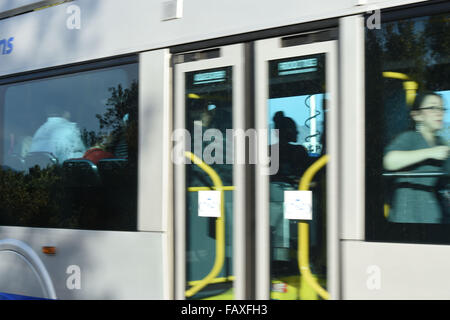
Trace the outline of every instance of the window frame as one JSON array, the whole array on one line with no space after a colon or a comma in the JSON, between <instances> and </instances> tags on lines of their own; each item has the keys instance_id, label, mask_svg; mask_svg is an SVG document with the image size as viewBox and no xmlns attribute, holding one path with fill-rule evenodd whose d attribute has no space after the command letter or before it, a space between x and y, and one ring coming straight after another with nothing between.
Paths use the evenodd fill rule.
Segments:
<instances>
[{"instance_id":1,"label":"window frame","mask_svg":"<svg viewBox=\"0 0 450 320\"><path fill-rule=\"evenodd\" d=\"M0 86L29 81L43 79L89 71L93 71L112 67L136 63L139 63L139 56L136 54L130 55L86 62L73 64L64 65L31 71L29 72L18 73L0 77Z\"/></svg>"}]
</instances>

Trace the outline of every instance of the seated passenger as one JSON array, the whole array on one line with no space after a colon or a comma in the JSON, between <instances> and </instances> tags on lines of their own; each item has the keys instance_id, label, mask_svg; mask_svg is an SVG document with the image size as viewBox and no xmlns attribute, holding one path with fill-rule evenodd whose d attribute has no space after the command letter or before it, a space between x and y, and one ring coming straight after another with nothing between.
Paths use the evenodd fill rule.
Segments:
<instances>
[{"instance_id":1,"label":"seated passenger","mask_svg":"<svg viewBox=\"0 0 450 320\"><path fill-rule=\"evenodd\" d=\"M415 130L406 131L399 135L386 147L383 162L385 170L396 171L400 170L405 171L430 172L443 171L443 163L448 159L449 148L438 135L439 130L442 129L445 109L443 98L438 94L431 92L417 94L410 114L415 126ZM438 177L424 177L398 177L395 182L395 191L393 196L392 207L389 213L389 220L393 222L414 223L441 223L443 214L437 198L436 186Z\"/></svg>"},{"instance_id":2,"label":"seated passenger","mask_svg":"<svg viewBox=\"0 0 450 320\"><path fill-rule=\"evenodd\" d=\"M83 159L86 159L91 161L95 164L97 165L99 160L103 159L114 158L115 158L114 154L106 150L106 146L101 141L104 139L100 139L97 144L93 146L86 151L83 156Z\"/></svg>"},{"instance_id":3,"label":"seated passenger","mask_svg":"<svg viewBox=\"0 0 450 320\"><path fill-rule=\"evenodd\" d=\"M78 158L82 157L85 150L85 147L82 141L80 131L76 123L70 122L70 113L66 111L62 111L50 106L48 109L48 119L36 132L33 136L29 152L47 152L53 154L60 164L66 160L72 158Z\"/></svg>"},{"instance_id":4,"label":"seated passenger","mask_svg":"<svg viewBox=\"0 0 450 320\"><path fill-rule=\"evenodd\" d=\"M291 183L298 184L298 180L309 166L310 160L308 153L305 147L301 145L291 144L291 142L297 142L298 131L296 124L293 119L289 117L285 117L283 112L279 111L274 116L273 120L275 124L275 129L278 129L278 137L279 141L278 144L270 146L271 159L274 151L275 153L278 146L279 158L279 171L270 179L273 181L281 181Z\"/></svg>"}]
</instances>

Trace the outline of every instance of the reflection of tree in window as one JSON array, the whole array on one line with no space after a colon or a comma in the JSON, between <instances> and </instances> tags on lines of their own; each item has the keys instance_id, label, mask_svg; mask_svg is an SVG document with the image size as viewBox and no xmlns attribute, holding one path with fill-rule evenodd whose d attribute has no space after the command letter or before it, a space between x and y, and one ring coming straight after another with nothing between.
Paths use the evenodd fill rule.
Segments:
<instances>
[{"instance_id":1,"label":"reflection of tree in window","mask_svg":"<svg viewBox=\"0 0 450 320\"><path fill-rule=\"evenodd\" d=\"M107 100L106 106L109 106L103 114L95 114L99 122L100 131L98 132L83 129L82 134L82 138L86 145L91 147L100 144L109 152L117 155L117 158L127 158L131 161L136 161L138 139L137 134L138 130L137 126L138 106L138 84L134 80L129 88L125 88L120 84L116 87L109 88L111 95ZM122 147L121 151L118 150Z\"/></svg>"},{"instance_id":2,"label":"reflection of tree in window","mask_svg":"<svg viewBox=\"0 0 450 320\"><path fill-rule=\"evenodd\" d=\"M129 88L124 88L120 85L109 89L111 95L107 101L109 107L103 115L97 115L100 125L100 129L107 129L113 137L123 133L128 147L128 161L125 169L116 174L121 177L117 184L112 185L108 184L98 187L80 187L76 189L68 186L68 181L62 166L56 165L45 168L34 167L27 171L15 171L5 167L0 169L0 202L1 206L0 225L15 225L33 227L54 227L117 230L134 230L136 226L137 148L138 83L134 81ZM87 145L92 145L103 133L84 130L81 136ZM124 127L124 117L129 119Z\"/></svg>"},{"instance_id":3,"label":"reflection of tree in window","mask_svg":"<svg viewBox=\"0 0 450 320\"><path fill-rule=\"evenodd\" d=\"M114 144L121 142L114 140L119 140L121 135L125 136L126 141L128 148L128 155L131 157L136 156L137 152L137 130L138 102L138 85L136 81L134 81L129 88L123 88L120 84L115 88L110 88L111 96L108 100L107 106L110 106L103 115L96 114L100 124L100 129L109 129L112 137L109 148L113 148L110 151L114 152Z\"/></svg>"}]
</instances>

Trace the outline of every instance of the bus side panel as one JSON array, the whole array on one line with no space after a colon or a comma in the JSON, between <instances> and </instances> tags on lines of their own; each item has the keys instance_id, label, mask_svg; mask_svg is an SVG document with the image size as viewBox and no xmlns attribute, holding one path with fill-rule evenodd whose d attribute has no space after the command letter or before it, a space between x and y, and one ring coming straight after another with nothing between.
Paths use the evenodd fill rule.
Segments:
<instances>
[{"instance_id":1,"label":"bus side panel","mask_svg":"<svg viewBox=\"0 0 450 320\"><path fill-rule=\"evenodd\" d=\"M10 55L0 55L0 76L61 65L148 50L254 31L341 16L361 9L355 6L355 0L330 0L319 2L283 0L275 1L262 1L256 0L213 2L208 0L184 1L182 18L173 20L165 20L163 13L163 1L134 0L131 6L129 1L117 0L77 0L48 8L0 20L0 40L13 37L14 48ZM328 10L324 13L324 6Z\"/></svg>"},{"instance_id":2,"label":"bus side panel","mask_svg":"<svg viewBox=\"0 0 450 320\"><path fill-rule=\"evenodd\" d=\"M113 232L73 230L0 227L0 239L15 239L25 242L38 254L46 268L52 280L58 299L163 299L163 282L165 278L163 267L163 233L149 232ZM42 253L42 246L56 246L56 253L52 255ZM10 268L16 268L12 264ZM1 293L4 288L0 288Z\"/></svg>"},{"instance_id":3,"label":"bus side panel","mask_svg":"<svg viewBox=\"0 0 450 320\"><path fill-rule=\"evenodd\" d=\"M450 268L450 246L411 244L377 243L354 241L342 241L342 248L343 257L342 264L342 285L343 299L450 299L450 279L447 275Z\"/></svg>"}]
</instances>

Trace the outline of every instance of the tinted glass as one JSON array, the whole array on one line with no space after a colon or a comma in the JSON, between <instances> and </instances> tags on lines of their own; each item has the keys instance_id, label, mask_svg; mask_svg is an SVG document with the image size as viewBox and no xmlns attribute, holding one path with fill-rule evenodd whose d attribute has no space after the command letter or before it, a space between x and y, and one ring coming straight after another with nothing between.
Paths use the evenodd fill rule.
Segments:
<instances>
[{"instance_id":1,"label":"tinted glass","mask_svg":"<svg viewBox=\"0 0 450 320\"><path fill-rule=\"evenodd\" d=\"M447 110L450 99L450 35L448 31L450 26L450 15L446 13L437 15L381 23L381 29L366 30L366 97L367 195L367 230L369 239L377 239L413 242L446 242L450 240L448 229L445 225L449 223L449 162L450 114Z\"/></svg>"},{"instance_id":2,"label":"tinted glass","mask_svg":"<svg viewBox=\"0 0 450 320\"><path fill-rule=\"evenodd\" d=\"M271 298L276 299L318 299L317 295L300 276L299 261L299 222L308 223L311 259L310 263L311 271L322 286L326 286L326 209L325 205L326 191L326 169L319 170L310 186L312 193L312 220L305 220L300 217L291 216L289 208L293 200L288 199L289 192L299 190L299 183L305 171L321 156L326 154L325 145L326 94L325 79L326 70L325 53L273 61L269 62L269 76L268 127L273 130L269 138L269 149L271 154L279 152L279 168L277 173L270 176L271 279L272 287Z\"/></svg>"},{"instance_id":3,"label":"tinted glass","mask_svg":"<svg viewBox=\"0 0 450 320\"><path fill-rule=\"evenodd\" d=\"M0 225L16 226L112 230L136 230L137 176L138 73L136 64L121 66L7 85L0 87L0 120L2 124L0 131L0 190Z\"/></svg>"},{"instance_id":4,"label":"tinted glass","mask_svg":"<svg viewBox=\"0 0 450 320\"><path fill-rule=\"evenodd\" d=\"M210 204L217 209L215 213L220 216L215 217L204 212L205 205L200 207L200 193L204 191L216 191L214 182L211 177L204 169L195 164L190 164L186 167L187 181L187 241L186 245L187 267L187 297L197 299L218 297L232 299L232 274L232 182L232 141L227 140L227 129L232 129L232 67L203 70L186 73L185 91L186 115L186 127L191 138L191 152L211 168L226 188L220 196L223 204L214 203ZM197 290L199 283L214 270L218 272L213 282ZM220 257L223 252L223 261Z\"/></svg>"}]
</instances>

